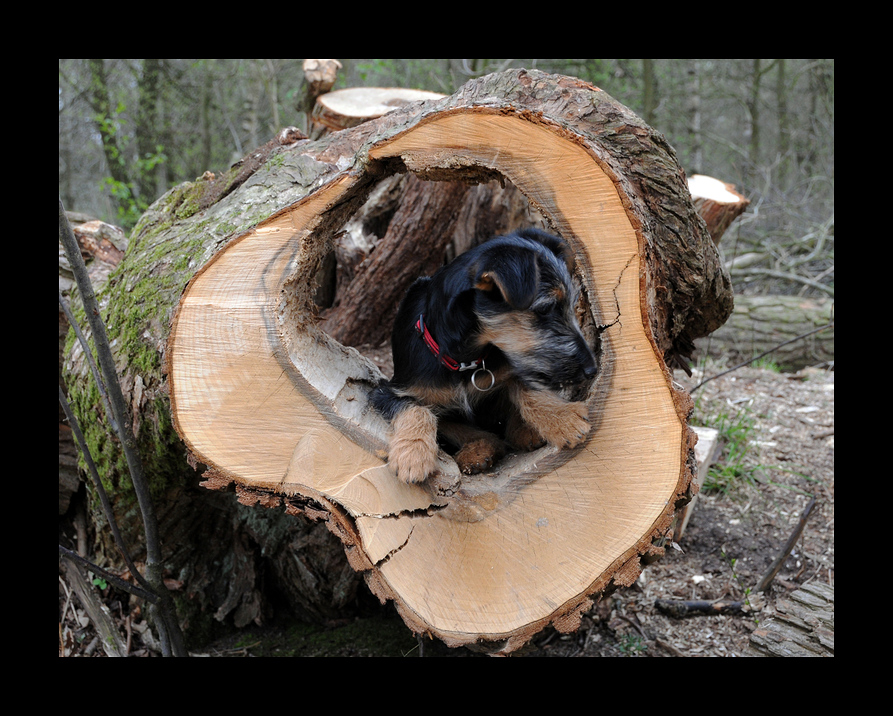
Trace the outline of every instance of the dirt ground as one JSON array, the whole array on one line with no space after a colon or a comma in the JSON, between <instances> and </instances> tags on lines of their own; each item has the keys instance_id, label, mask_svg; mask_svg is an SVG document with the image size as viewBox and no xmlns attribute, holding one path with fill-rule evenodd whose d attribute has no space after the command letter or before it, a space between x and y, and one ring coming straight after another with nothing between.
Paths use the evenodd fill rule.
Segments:
<instances>
[{"instance_id":1,"label":"dirt ground","mask_svg":"<svg viewBox=\"0 0 893 716\"><path fill-rule=\"evenodd\" d=\"M588 629L571 638L557 637L540 644L534 654L594 656L742 656L755 626L772 617L777 600L810 580L834 585L834 371L814 368L787 374L747 367L708 382L692 394L696 401L694 424L724 427L730 437L713 470L730 474L718 479L708 476L706 484L719 484L700 493L678 550L668 550L664 558L646 569L634 587L616 593L594 610ZM749 602L749 614L681 617L668 617L654 605L661 599L732 600ZM816 498L804 531L766 592L752 592L783 549L812 497ZM678 371L675 379L689 389L703 379L699 370L690 378ZM720 369L707 366L707 377ZM733 471L728 464L741 466Z\"/></svg>"},{"instance_id":2,"label":"dirt ground","mask_svg":"<svg viewBox=\"0 0 893 716\"><path fill-rule=\"evenodd\" d=\"M594 606L575 635L562 635L547 629L515 656L652 656L742 656L757 624L771 618L777 600L809 581L834 585L834 371L817 367L790 374L748 367L707 382L695 392L696 406L694 424L720 428L727 440L705 488L699 496L683 539L658 562L648 567L634 586L618 592ZM438 642L416 640L390 606L386 605L348 623L328 625L274 624L264 628L248 628L201 650L204 656L480 656L467 649L449 649ZM69 599L60 580L60 649L67 642L70 656L103 656L76 599ZM660 599L734 600L746 602L742 614L681 617L668 616L656 607ZM783 548L813 496L816 500L804 531L767 591L758 595L752 591ZM140 624L122 620L122 631L128 628L132 655L154 656L150 640L140 638ZM688 389L723 367L709 364L690 378L680 371L674 378Z\"/></svg>"}]
</instances>

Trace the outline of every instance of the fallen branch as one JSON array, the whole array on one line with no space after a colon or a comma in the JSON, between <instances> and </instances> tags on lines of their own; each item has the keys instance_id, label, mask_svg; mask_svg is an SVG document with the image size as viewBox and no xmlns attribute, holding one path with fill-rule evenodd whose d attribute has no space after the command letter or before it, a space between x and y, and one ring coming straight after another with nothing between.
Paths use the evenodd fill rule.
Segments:
<instances>
[{"instance_id":1,"label":"fallen branch","mask_svg":"<svg viewBox=\"0 0 893 716\"><path fill-rule=\"evenodd\" d=\"M766 573L755 588L755 592L761 592L766 590L770 585L792 550L794 546L799 539L805 527L807 521L815 505L815 497L813 497L801 515L795 528L785 545Z\"/></svg>"},{"instance_id":2,"label":"fallen branch","mask_svg":"<svg viewBox=\"0 0 893 716\"><path fill-rule=\"evenodd\" d=\"M746 613L748 607L745 601L713 600L681 600L657 599L655 605L657 609L668 616L676 618L682 618L692 616L704 616L725 614L730 615L741 615Z\"/></svg>"},{"instance_id":3,"label":"fallen branch","mask_svg":"<svg viewBox=\"0 0 893 716\"><path fill-rule=\"evenodd\" d=\"M732 277L741 277L758 275L786 280L796 283L800 283L820 291L830 296L834 297L834 288L808 277L799 274L766 268L745 268L747 269L733 270L730 272Z\"/></svg>"}]
</instances>

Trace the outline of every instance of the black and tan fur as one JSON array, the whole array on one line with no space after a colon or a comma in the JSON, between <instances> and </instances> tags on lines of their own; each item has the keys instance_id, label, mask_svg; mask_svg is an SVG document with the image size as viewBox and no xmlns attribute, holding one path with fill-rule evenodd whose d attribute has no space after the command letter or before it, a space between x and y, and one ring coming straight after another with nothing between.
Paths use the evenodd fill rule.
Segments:
<instances>
[{"instance_id":1,"label":"black and tan fur","mask_svg":"<svg viewBox=\"0 0 893 716\"><path fill-rule=\"evenodd\" d=\"M436 469L439 439L455 453L456 462L465 474L488 470L509 449L532 450L548 442L561 448L578 446L590 430L587 403L568 400L564 395L583 392L598 371L594 355L583 337L574 314L576 296L569 248L563 240L532 228L507 236L494 238L461 255L430 277L416 279L400 306L392 333L394 377L373 390L372 404L393 426L388 459L405 482L420 482Z\"/></svg>"}]
</instances>

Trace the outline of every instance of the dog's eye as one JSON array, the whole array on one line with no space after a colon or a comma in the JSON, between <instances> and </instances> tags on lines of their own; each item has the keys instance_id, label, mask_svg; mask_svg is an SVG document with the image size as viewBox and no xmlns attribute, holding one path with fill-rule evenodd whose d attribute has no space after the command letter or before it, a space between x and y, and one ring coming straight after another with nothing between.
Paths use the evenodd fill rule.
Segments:
<instances>
[{"instance_id":1,"label":"dog's eye","mask_svg":"<svg viewBox=\"0 0 893 716\"><path fill-rule=\"evenodd\" d=\"M531 308L536 315L545 317L551 315L555 311L556 307L555 303L548 302L550 303L540 303L536 304Z\"/></svg>"}]
</instances>

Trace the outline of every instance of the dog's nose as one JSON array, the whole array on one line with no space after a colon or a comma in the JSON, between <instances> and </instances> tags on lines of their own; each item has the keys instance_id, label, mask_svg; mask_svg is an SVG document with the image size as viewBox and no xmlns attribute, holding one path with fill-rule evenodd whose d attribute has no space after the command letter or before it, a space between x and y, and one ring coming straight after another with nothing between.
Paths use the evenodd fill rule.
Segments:
<instances>
[{"instance_id":1,"label":"dog's nose","mask_svg":"<svg viewBox=\"0 0 893 716\"><path fill-rule=\"evenodd\" d=\"M577 371L580 381L588 381L594 378L598 371L594 356L587 346L584 344L579 347L578 354L579 363Z\"/></svg>"}]
</instances>

